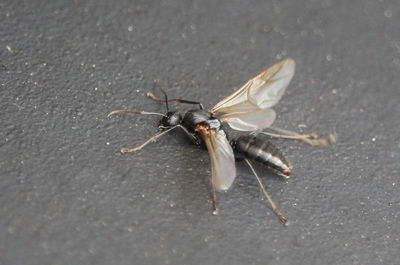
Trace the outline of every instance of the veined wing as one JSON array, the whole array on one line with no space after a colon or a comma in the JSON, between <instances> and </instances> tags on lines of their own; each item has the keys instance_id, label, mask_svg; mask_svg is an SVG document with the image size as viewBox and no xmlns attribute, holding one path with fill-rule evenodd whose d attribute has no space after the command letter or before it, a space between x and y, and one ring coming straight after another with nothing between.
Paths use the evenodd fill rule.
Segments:
<instances>
[{"instance_id":1,"label":"veined wing","mask_svg":"<svg viewBox=\"0 0 400 265\"><path fill-rule=\"evenodd\" d=\"M210 111L213 113L224 113L249 112L250 110L270 108L278 102L282 96L286 88L290 82L294 74L295 68L295 62L291 59L286 59L274 65L247 82L244 86L232 94L215 105Z\"/></svg>"},{"instance_id":2,"label":"veined wing","mask_svg":"<svg viewBox=\"0 0 400 265\"><path fill-rule=\"evenodd\" d=\"M196 131L199 131L205 143L208 150L211 163L212 184L213 184L216 190L228 190L232 184L236 176L235 160L232 148L229 143L226 136L225 132L221 130L216 131L212 129L206 130L208 129L200 125Z\"/></svg>"},{"instance_id":3,"label":"veined wing","mask_svg":"<svg viewBox=\"0 0 400 265\"><path fill-rule=\"evenodd\" d=\"M265 128L269 127L274 122L276 115L275 111L271 108L266 108L268 109L264 109L246 113L241 113L227 114L220 117L220 120L229 124L232 129L240 131L256 131Z\"/></svg>"},{"instance_id":4,"label":"veined wing","mask_svg":"<svg viewBox=\"0 0 400 265\"><path fill-rule=\"evenodd\" d=\"M247 82L243 87L218 103L209 112L216 114L221 114L220 119L228 123L232 128L246 131L250 131L250 128L262 129L272 124L275 118L275 112L270 108L276 104L280 99L291 80L294 74L295 68L295 62L291 59L286 59L274 65ZM265 115L265 120L263 123L260 119ZM242 123L242 127L237 125ZM256 123L252 122L256 119Z\"/></svg>"}]
</instances>

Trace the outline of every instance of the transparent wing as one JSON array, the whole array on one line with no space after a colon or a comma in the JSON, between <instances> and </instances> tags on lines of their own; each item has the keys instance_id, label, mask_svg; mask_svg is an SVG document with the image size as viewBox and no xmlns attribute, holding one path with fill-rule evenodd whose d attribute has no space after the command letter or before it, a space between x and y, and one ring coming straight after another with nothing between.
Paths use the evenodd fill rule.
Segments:
<instances>
[{"instance_id":1,"label":"transparent wing","mask_svg":"<svg viewBox=\"0 0 400 265\"><path fill-rule=\"evenodd\" d=\"M260 110L252 112L246 113L242 113L230 115L223 115L220 120L229 124L232 129L240 131L254 131L269 127L274 122L276 115L275 111L269 107L268 109Z\"/></svg>"},{"instance_id":2,"label":"transparent wing","mask_svg":"<svg viewBox=\"0 0 400 265\"><path fill-rule=\"evenodd\" d=\"M209 130L207 131L200 131L203 139L205 142L208 150L211 163L212 183L217 191L228 190L232 184L236 176L235 160L232 148L229 143L225 133L222 129L217 132L214 130Z\"/></svg>"},{"instance_id":3,"label":"transparent wing","mask_svg":"<svg viewBox=\"0 0 400 265\"><path fill-rule=\"evenodd\" d=\"M294 74L295 68L295 62L291 59L286 59L274 65L247 82L243 87L218 103L210 110L213 113L225 113L248 112L252 110L269 108L276 104L280 99L291 80Z\"/></svg>"}]
</instances>

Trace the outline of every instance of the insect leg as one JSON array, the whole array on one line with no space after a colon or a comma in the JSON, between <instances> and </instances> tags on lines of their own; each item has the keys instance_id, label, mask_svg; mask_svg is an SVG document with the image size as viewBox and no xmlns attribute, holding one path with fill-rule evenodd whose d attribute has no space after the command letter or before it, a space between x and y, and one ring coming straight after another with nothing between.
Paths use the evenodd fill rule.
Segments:
<instances>
[{"instance_id":1,"label":"insect leg","mask_svg":"<svg viewBox=\"0 0 400 265\"><path fill-rule=\"evenodd\" d=\"M183 126L179 124L180 125L176 125L183 130L189 137L189 139L190 137L192 141L197 143L198 141L198 139Z\"/></svg>"},{"instance_id":2,"label":"insect leg","mask_svg":"<svg viewBox=\"0 0 400 265\"><path fill-rule=\"evenodd\" d=\"M284 225L288 225L289 223L289 222L280 212L265 189L261 181L256 172L251 164L248 159L244 159L248 165L258 181L259 187L261 191L270 203L272 209L276 215L277 215Z\"/></svg>"},{"instance_id":3,"label":"insect leg","mask_svg":"<svg viewBox=\"0 0 400 265\"><path fill-rule=\"evenodd\" d=\"M278 134L266 132L260 132L263 134L268 135L272 137L290 139L296 139L301 140L311 145L318 146L324 146L336 142L335 137L331 134L326 137L320 139L316 139L319 137L314 133L308 134L298 134L298 133L282 129L273 127L269 127L269 128L278 132Z\"/></svg>"},{"instance_id":4,"label":"insect leg","mask_svg":"<svg viewBox=\"0 0 400 265\"><path fill-rule=\"evenodd\" d=\"M140 150L148 144L152 142L155 142L156 140L170 131L180 126L178 125L176 126L174 126L153 136L146 141L141 145L133 148L123 148L121 149L121 153L127 153L136 151Z\"/></svg>"},{"instance_id":5,"label":"insect leg","mask_svg":"<svg viewBox=\"0 0 400 265\"><path fill-rule=\"evenodd\" d=\"M191 133L183 126L179 124L177 125L176 126L182 129L193 142L197 144L198 140L195 136ZM160 127L158 128L166 129L169 127L158 126Z\"/></svg>"},{"instance_id":6,"label":"insect leg","mask_svg":"<svg viewBox=\"0 0 400 265\"><path fill-rule=\"evenodd\" d=\"M260 132L263 134L276 138L293 139L316 139L317 137L316 133L306 134L291 135L279 134L267 132Z\"/></svg>"}]
</instances>

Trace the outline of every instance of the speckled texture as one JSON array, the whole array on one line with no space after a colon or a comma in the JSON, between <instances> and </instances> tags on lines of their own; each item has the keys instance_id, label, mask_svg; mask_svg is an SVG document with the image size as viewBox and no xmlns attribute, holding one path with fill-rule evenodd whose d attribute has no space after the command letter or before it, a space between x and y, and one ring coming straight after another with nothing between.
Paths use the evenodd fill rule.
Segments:
<instances>
[{"instance_id":1,"label":"speckled texture","mask_svg":"<svg viewBox=\"0 0 400 265\"><path fill-rule=\"evenodd\" d=\"M0 121L0 264L310 264L400 264L400 185L399 181L400 141L400 5L397 0L319 1L165 1L161 3L154 1L61 0L57 1L0 1ZM153 80L158 78L171 96L202 101L206 107L210 107L262 70L284 57L295 58L297 65L296 75L276 110L278 114L275 126L298 131L338 134L338 144L325 148L312 147L300 142L274 141L286 154L294 166L291 180L283 180L261 166L256 166L269 192L291 224L287 229L281 225L259 193L256 181L243 163L238 163L238 176L230 192L218 195L220 216L211 216L210 190L208 179L210 172L207 152L192 145L181 132L173 133L136 154L121 155L118 149L139 144L156 131L157 117L118 116L108 119L106 114L114 109L129 108L164 112L164 106L146 99L145 93L153 88Z\"/></svg>"}]
</instances>

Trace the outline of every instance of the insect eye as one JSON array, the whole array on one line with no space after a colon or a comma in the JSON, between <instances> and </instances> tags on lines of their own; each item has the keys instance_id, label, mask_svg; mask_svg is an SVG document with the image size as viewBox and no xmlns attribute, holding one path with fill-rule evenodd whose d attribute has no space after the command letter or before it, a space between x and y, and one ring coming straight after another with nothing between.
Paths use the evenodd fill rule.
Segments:
<instances>
[{"instance_id":1,"label":"insect eye","mask_svg":"<svg viewBox=\"0 0 400 265\"><path fill-rule=\"evenodd\" d=\"M179 113L169 112L161 119L160 124L161 127L169 127L174 126L179 124L181 119L181 115Z\"/></svg>"}]
</instances>

